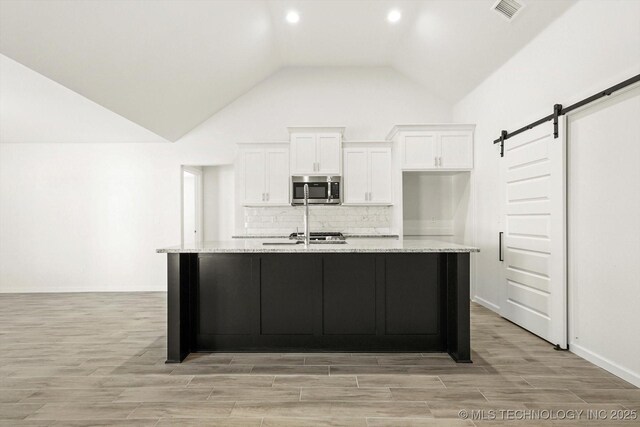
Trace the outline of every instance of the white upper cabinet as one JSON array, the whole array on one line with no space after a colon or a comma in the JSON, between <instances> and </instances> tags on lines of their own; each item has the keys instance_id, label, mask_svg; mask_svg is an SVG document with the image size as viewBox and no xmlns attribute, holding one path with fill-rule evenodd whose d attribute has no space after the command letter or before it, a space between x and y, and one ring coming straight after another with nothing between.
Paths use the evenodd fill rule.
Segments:
<instances>
[{"instance_id":1,"label":"white upper cabinet","mask_svg":"<svg viewBox=\"0 0 640 427\"><path fill-rule=\"evenodd\" d=\"M301 175L309 173L316 173L316 155L317 151L315 134L296 134L291 136L291 171L293 175Z\"/></svg>"},{"instance_id":2,"label":"white upper cabinet","mask_svg":"<svg viewBox=\"0 0 640 427\"><path fill-rule=\"evenodd\" d=\"M241 200L243 205L286 205L290 204L289 193L290 178L289 171L289 151L284 144L241 144L238 160L238 176Z\"/></svg>"},{"instance_id":3,"label":"white upper cabinet","mask_svg":"<svg viewBox=\"0 0 640 427\"><path fill-rule=\"evenodd\" d=\"M318 172L324 175L341 175L341 135L337 134L319 134L316 136L317 156L317 172Z\"/></svg>"},{"instance_id":4,"label":"white upper cabinet","mask_svg":"<svg viewBox=\"0 0 640 427\"><path fill-rule=\"evenodd\" d=\"M343 128L289 128L291 136L291 175L341 175L342 145L342 136Z\"/></svg>"},{"instance_id":5,"label":"white upper cabinet","mask_svg":"<svg viewBox=\"0 0 640 427\"><path fill-rule=\"evenodd\" d=\"M387 146L376 147L358 145L344 149L344 193L343 204L380 205L388 205L393 203L392 192L392 165L391 148Z\"/></svg>"},{"instance_id":6,"label":"white upper cabinet","mask_svg":"<svg viewBox=\"0 0 640 427\"><path fill-rule=\"evenodd\" d=\"M406 170L469 170L473 168L473 139L474 125L453 125L403 125L395 126L387 138L395 140L401 152L401 169Z\"/></svg>"},{"instance_id":7,"label":"white upper cabinet","mask_svg":"<svg viewBox=\"0 0 640 427\"><path fill-rule=\"evenodd\" d=\"M473 169L473 135L471 131L444 131L438 133L440 153L439 167L447 169Z\"/></svg>"},{"instance_id":8,"label":"white upper cabinet","mask_svg":"<svg viewBox=\"0 0 640 427\"><path fill-rule=\"evenodd\" d=\"M345 148L344 151L343 199L343 203L366 203L368 198L369 185L368 178L368 150L365 148Z\"/></svg>"},{"instance_id":9,"label":"white upper cabinet","mask_svg":"<svg viewBox=\"0 0 640 427\"><path fill-rule=\"evenodd\" d=\"M290 180L289 169L289 150L272 148L265 150L266 156L265 186L266 200L269 204L290 204L289 193Z\"/></svg>"},{"instance_id":10,"label":"white upper cabinet","mask_svg":"<svg viewBox=\"0 0 640 427\"><path fill-rule=\"evenodd\" d=\"M243 198L244 203L249 204L260 204L265 202L265 192L264 183L266 167L265 158L265 149L247 149L241 151L242 186Z\"/></svg>"},{"instance_id":11,"label":"white upper cabinet","mask_svg":"<svg viewBox=\"0 0 640 427\"><path fill-rule=\"evenodd\" d=\"M437 167L438 146L436 133L418 132L403 135L403 168L408 169L424 169Z\"/></svg>"},{"instance_id":12,"label":"white upper cabinet","mask_svg":"<svg viewBox=\"0 0 640 427\"><path fill-rule=\"evenodd\" d=\"M391 147L387 148L373 148L369 150L369 202L376 204L392 204L392 168Z\"/></svg>"}]
</instances>

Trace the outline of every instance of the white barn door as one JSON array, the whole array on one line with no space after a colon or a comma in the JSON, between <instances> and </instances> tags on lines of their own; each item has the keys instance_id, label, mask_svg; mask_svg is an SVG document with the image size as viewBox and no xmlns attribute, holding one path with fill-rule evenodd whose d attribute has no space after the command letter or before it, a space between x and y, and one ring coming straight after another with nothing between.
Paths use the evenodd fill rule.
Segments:
<instances>
[{"instance_id":1,"label":"white barn door","mask_svg":"<svg viewBox=\"0 0 640 427\"><path fill-rule=\"evenodd\" d=\"M503 203L503 232L500 256L503 260L504 272L501 289L501 315L553 344L566 348L567 341L566 284L566 198L565 138L563 130L556 140L553 135L553 125L550 121L504 141L504 156L501 160L501 172Z\"/></svg>"}]
</instances>

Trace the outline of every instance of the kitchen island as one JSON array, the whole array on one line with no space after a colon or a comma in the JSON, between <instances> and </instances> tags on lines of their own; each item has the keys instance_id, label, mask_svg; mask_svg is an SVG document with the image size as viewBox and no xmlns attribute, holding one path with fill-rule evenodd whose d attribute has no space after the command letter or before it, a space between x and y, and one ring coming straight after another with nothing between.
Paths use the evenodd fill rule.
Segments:
<instances>
[{"instance_id":1,"label":"kitchen island","mask_svg":"<svg viewBox=\"0 0 640 427\"><path fill-rule=\"evenodd\" d=\"M168 362L179 363L191 352L303 352L307 351L356 352L448 352L456 362L470 362L469 285L470 253L479 249L439 241L378 238L351 238L346 244L268 245L263 243L286 243L286 239L241 239L159 249L158 253L168 253Z\"/></svg>"}]
</instances>

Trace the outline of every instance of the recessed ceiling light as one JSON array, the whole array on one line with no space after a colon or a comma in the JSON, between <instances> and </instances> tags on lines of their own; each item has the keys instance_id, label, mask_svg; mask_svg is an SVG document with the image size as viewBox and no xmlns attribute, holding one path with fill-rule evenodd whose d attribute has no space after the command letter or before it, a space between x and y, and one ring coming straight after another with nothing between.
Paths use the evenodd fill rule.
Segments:
<instances>
[{"instance_id":1,"label":"recessed ceiling light","mask_svg":"<svg viewBox=\"0 0 640 427\"><path fill-rule=\"evenodd\" d=\"M292 11L294 10L287 12L286 18L287 22L291 24L296 24L299 22L300 18L300 17L297 11Z\"/></svg>"},{"instance_id":2,"label":"recessed ceiling light","mask_svg":"<svg viewBox=\"0 0 640 427\"><path fill-rule=\"evenodd\" d=\"M387 20L391 23L396 23L401 19L402 15L400 11L396 9L394 9L390 11L387 16Z\"/></svg>"}]
</instances>

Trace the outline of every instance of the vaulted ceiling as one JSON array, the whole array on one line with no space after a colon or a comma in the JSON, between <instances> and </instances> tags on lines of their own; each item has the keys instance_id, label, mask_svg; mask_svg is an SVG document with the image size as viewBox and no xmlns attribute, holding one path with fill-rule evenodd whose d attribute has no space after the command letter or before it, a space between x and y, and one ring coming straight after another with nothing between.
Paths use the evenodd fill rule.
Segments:
<instances>
[{"instance_id":1,"label":"vaulted ceiling","mask_svg":"<svg viewBox=\"0 0 640 427\"><path fill-rule=\"evenodd\" d=\"M95 1L77 0L1 0L0 5L0 52L18 62L167 139L175 141L280 68L288 66L391 66L422 84L439 97L454 103L471 90L571 5L571 0L527 0L525 9L510 23L490 9L495 0L435 0L413 1L371 0L158 0L154 1L134 0ZM386 16L392 7L400 10L403 18L395 24L387 23ZM300 20L295 26L286 22L285 14L293 9L299 12Z\"/></svg>"}]
</instances>

